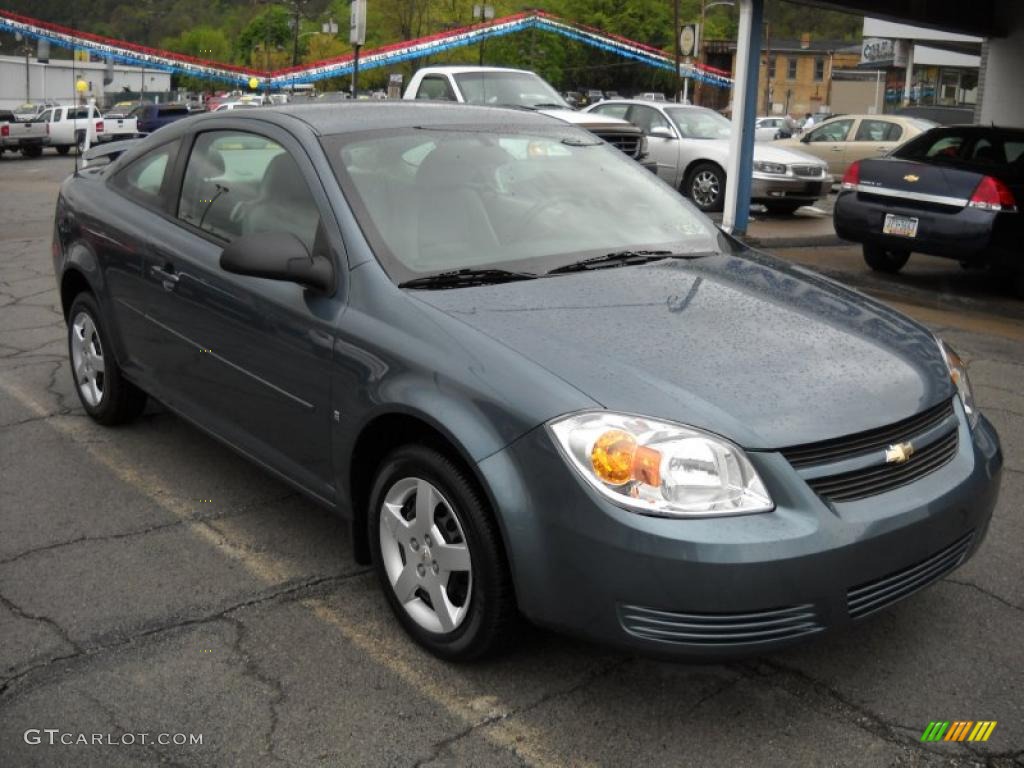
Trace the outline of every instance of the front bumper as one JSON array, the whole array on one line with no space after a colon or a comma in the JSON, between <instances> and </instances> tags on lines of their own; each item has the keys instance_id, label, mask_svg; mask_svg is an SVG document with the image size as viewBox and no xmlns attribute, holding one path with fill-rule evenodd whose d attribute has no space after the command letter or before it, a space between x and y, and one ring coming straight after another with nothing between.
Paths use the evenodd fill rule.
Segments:
<instances>
[{"instance_id":1,"label":"front bumper","mask_svg":"<svg viewBox=\"0 0 1024 768\"><path fill-rule=\"evenodd\" d=\"M756 202L763 202L793 200L813 201L827 196L831 190L832 180L829 175L814 179L798 177L783 177L755 172L752 177L751 194L751 199Z\"/></svg>"},{"instance_id":2,"label":"front bumper","mask_svg":"<svg viewBox=\"0 0 1024 768\"><path fill-rule=\"evenodd\" d=\"M536 623L605 643L649 654L698 659L758 653L839 628L927 585L968 559L982 542L998 495L1002 456L997 434L983 417L972 434L958 405L959 450L946 466L908 485L860 501L830 505L815 495L780 453L749 453L777 505L773 512L746 516L697 519L666 519L638 515L603 500L570 469L541 427L479 465L500 516L521 610Z\"/></svg>"}]
</instances>

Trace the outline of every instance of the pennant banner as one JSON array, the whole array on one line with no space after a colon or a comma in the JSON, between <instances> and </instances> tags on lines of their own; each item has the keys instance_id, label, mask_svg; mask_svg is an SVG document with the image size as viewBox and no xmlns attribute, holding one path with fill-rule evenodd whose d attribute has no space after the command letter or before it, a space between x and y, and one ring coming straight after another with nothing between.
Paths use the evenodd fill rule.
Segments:
<instances>
[{"instance_id":1,"label":"pennant banner","mask_svg":"<svg viewBox=\"0 0 1024 768\"><path fill-rule=\"evenodd\" d=\"M331 59L270 72L205 60L173 52L138 45L56 25L0 10L0 29L14 32L70 49L82 49L105 59L174 73L246 86L255 78L260 89L276 89L351 74L355 62L351 53ZM387 66L531 29L553 33L645 65L670 72L674 70L674 57L658 49L632 40L568 21L540 11L529 11L475 25L368 50L359 57L359 68L365 70ZM680 66L680 74L718 87L730 88L733 82L728 73L711 67L692 64Z\"/></svg>"}]
</instances>

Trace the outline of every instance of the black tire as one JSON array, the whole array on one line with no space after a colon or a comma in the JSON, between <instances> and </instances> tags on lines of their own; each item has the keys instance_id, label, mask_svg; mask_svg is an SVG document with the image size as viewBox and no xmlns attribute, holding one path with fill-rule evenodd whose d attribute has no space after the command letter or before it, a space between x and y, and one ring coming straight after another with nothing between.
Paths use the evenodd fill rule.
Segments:
<instances>
[{"instance_id":1,"label":"black tire","mask_svg":"<svg viewBox=\"0 0 1024 768\"><path fill-rule=\"evenodd\" d=\"M400 624L415 641L438 657L452 661L470 661L496 652L512 638L518 622L518 613L511 579L497 523L483 496L462 467L439 451L423 445L407 445L392 452L382 463L376 474L368 512L369 543L375 569L389 603ZM453 513L460 528L455 540L468 548L472 578L463 580L465 615L452 631L430 631L416 622L399 599L388 575L381 537L381 513L385 498L409 478L426 481L440 493ZM399 547L403 567L412 562L409 558L424 556L428 548L420 544L416 555L411 544ZM455 594L459 586L449 579L445 594ZM425 590L417 589L416 602L424 601ZM413 518L417 493L408 502ZM449 537L453 528L450 522L441 534ZM438 503L431 514L446 509ZM448 579L463 575L453 573Z\"/></svg>"},{"instance_id":2,"label":"black tire","mask_svg":"<svg viewBox=\"0 0 1024 768\"><path fill-rule=\"evenodd\" d=\"M911 252L902 250L888 250L877 246L863 245L864 260L872 270L890 274L898 273L907 262Z\"/></svg>"},{"instance_id":3,"label":"black tire","mask_svg":"<svg viewBox=\"0 0 1024 768\"><path fill-rule=\"evenodd\" d=\"M21 147L21 154L27 158L38 158L43 154L43 150L42 146L33 145L29 146Z\"/></svg>"},{"instance_id":4,"label":"black tire","mask_svg":"<svg viewBox=\"0 0 1024 768\"><path fill-rule=\"evenodd\" d=\"M111 426L131 421L141 413L146 403L146 393L124 378L116 361L104 327L104 321L92 293L82 292L75 298L68 315L67 333L69 358L75 390L86 413L95 421L106 426ZM94 370L81 376L75 371L75 337L78 332L77 321L84 316L91 320L92 333L87 343L98 349L103 362L103 371ZM90 403L83 389L83 382L91 378L95 381L100 392L98 402Z\"/></svg>"},{"instance_id":5,"label":"black tire","mask_svg":"<svg viewBox=\"0 0 1024 768\"><path fill-rule=\"evenodd\" d=\"M65 145L63 146L57 146L55 149L59 155L67 155L70 150L70 146Z\"/></svg>"},{"instance_id":6,"label":"black tire","mask_svg":"<svg viewBox=\"0 0 1024 768\"><path fill-rule=\"evenodd\" d=\"M687 197L703 212L717 212L723 209L724 203L726 176L724 170L716 164L711 162L697 163L688 173L684 185L683 194Z\"/></svg>"},{"instance_id":7,"label":"black tire","mask_svg":"<svg viewBox=\"0 0 1024 768\"><path fill-rule=\"evenodd\" d=\"M805 203L787 201L785 202L777 202L772 201L764 203L766 209L770 214L783 215L792 215Z\"/></svg>"}]
</instances>

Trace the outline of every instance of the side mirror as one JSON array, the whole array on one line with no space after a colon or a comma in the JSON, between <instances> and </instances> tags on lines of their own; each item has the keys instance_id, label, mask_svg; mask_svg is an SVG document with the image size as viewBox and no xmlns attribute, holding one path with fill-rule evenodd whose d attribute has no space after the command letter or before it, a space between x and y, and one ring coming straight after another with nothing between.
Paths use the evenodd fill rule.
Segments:
<instances>
[{"instance_id":1,"label":"side mirror","mask_svg":"<svg viewBox=\"0 0 1024 768\"><path fill-rule=\"evenodd\" d=\"M666 126L655 126L650 129L649 135L652 137L667 139L672 139L674 136L670 128Z\"/></svg>"},{"instance_id":2,"label":"side mirror","mask_svg":"<svg viewBox=\"0 0 1024 768\"><path fill-rule=\"evenodd\" d=\"M334 268L327 258L319 255L311 256L303 242L293 234L282 232L264 232L241 237L234 240L223 250L220 259L220 268L232 273L275 280L289 281L330 293L334 287Z\"/></svg>"},{"instance_id":3,"label":"side mirror","mask_svg":"<svg viewBox=\"0 0 1024 768\"><path fill-rule=\"evenodd\" d=\"M803 135L800 139L801 143L810 143L811 139L811 135L812 134L808 133Z\"/></svg>"}]
</instances>

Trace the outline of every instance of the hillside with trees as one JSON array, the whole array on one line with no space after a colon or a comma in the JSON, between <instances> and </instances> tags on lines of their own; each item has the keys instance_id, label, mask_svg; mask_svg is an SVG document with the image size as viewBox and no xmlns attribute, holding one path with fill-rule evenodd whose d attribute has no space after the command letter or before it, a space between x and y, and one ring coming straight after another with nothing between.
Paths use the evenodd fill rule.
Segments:
<instances>
[{"instance_id":1,"label":"hillside with trees","mask_svg":"<svg viewBox=\"0 0 1024 768\"><path fill-rule=\"evenodd\" d=\"M87 4L63 0L0 0L9 10L92 32L210 59L272 69L292 64L294 36L292 23L297 4L300 16L298 61L305 63L343 54L351 50L347 40L348 4L346 0L288 0L276 3L254 0L92 0ZM671 90L672 76L550 34L529 31L486 42L484 53L486 64L534 68L560 88L589 87L624 90ZM531 6L670 51L672 47L672 0L545 0ZM474 0L368 0L367 48L471 24ZM768 0L766 11L768 31L772 38L794 38L809 32L815 39L858 39L862 18L777 0ZM407 74L426 63L477 62L479 53L477 47L459 49L393 68L367 71L360 84L377 88L386 81L389 70ZM719 6L708 12L706 38L729 39L736 35L736 13L733 7ZM519 11L528 6L513 0L493 0L497 17ZM700 19L700 0L680 0L683 21ZM332 17L341 27L337 36L320 34L321 23ZM11 52L9 35L0 49ZM325 87L344 87L340 81Z\"/></svg>"}]
</instances>

